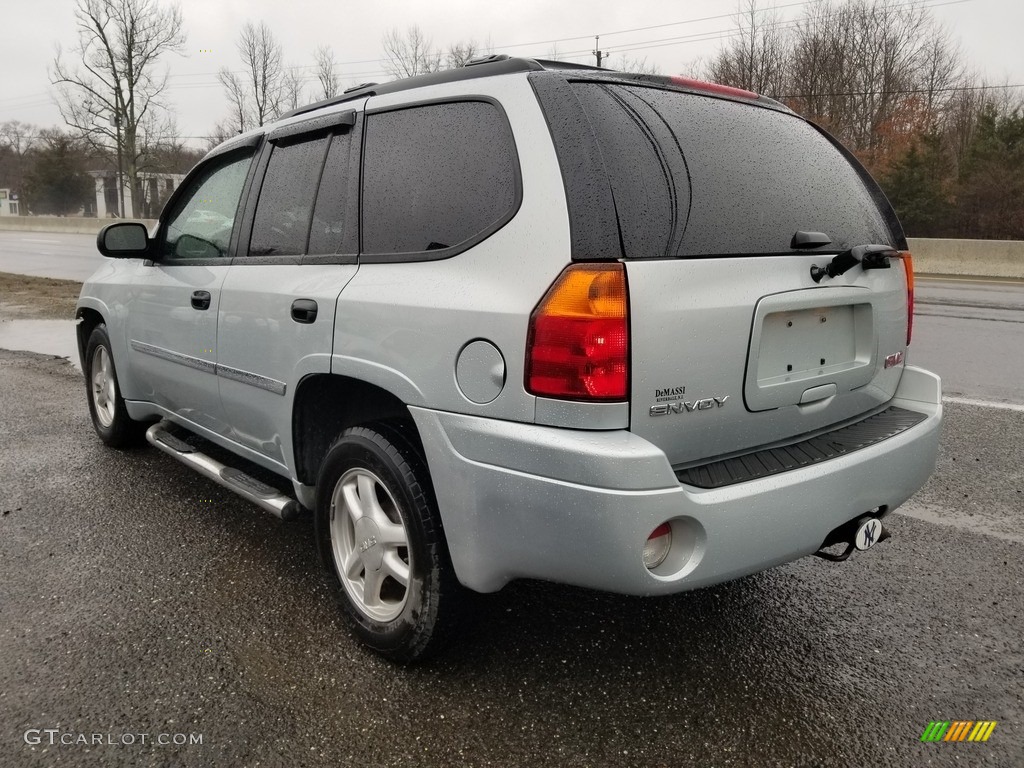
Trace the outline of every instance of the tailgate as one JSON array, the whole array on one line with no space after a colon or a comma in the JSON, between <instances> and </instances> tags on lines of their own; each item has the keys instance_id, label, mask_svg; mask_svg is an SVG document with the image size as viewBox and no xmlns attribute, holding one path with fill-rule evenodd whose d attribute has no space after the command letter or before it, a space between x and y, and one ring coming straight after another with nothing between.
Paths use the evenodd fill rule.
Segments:
<instances>
[{"instance_id":1,"label":"tailgate","mask_svg":"<svg viewBox=\"0 0 1024 768\"><path fill-rule=\"evenodd\" d=\"M676 467L792 440L868 413L891 399L900 380L905 345L907 300L904 269L896 258L889 269L853 270L838 280L817 285L810 279L810 265L827 263L829 256L814 255L688 260L636 260L626 262L631 322L631 430L660 447Z\"/></svg>"}]
</instances>

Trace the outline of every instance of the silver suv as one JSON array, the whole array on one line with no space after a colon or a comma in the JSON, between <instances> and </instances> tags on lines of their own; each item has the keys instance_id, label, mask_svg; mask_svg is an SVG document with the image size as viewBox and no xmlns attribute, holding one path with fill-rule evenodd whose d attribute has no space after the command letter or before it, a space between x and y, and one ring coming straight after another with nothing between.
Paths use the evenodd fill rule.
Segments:
<instances>
[{"instance_id":1,"label":"silver suv","mask_svg":"<svg viewBox=\"0 0 1024 768\"><path fill-rule=\"evenodd\" d=\"M206 155L170 199L152 235L139 223L110 224L98 236L99 251L112 259L85 283L78 306L78 335L93 423L104 443L120 448L139 437L283 518L311 510L321 553L357 635L380 654L407 662L435 648L452 632L468 591L494 592L513 579L541 579L623 593L655 596L715 584L815 553L838 560L885 537L882 519L921 487L934 468L942 412L938 377L904 363L912 322L913 270L902 229L878 187L854 158L828 134L769 98L712 84L498 56L462 69L355 89L231 140Z\"/></svg>"}]
</instances>

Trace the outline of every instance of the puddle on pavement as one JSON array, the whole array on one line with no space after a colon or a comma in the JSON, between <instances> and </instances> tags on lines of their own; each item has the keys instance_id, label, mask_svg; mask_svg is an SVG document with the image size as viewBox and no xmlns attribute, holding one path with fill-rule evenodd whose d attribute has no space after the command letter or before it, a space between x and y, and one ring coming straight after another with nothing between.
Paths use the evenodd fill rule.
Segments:
<instances>
[{"instance_id":1,"label":"puddle on pavement","mask_svg":"<svg viewBox=\"0 0 1024 768\"><path fill-rule=\"evenodd\" d=\"M67 357L76 368L80 369L75 330L76 321L64 320L12 320L0 323L0 348L11 350L29 351L43 354Z\"/></svg>"}]
</instances>

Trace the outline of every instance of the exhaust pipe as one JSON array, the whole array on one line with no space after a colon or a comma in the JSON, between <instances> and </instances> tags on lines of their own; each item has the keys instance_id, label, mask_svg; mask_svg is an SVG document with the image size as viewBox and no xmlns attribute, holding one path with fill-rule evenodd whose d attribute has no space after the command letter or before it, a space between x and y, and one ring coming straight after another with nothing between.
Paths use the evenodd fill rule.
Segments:
<instances>
[{"instance_id":1,"label":"exhaust pipe","mask_svg":"<svg viewBox=\"0 0 1024 768\"><path fill-rule=\"evenodd\" d=\"M842 562L849 558L854 551L866 551L876 544L886 540L891 536L881 519L874 515L884 513L884 507L873 511L875 514L866 515L844 524L835 529L828 535L818 551L814 555L833 562ZM826 551L827 548L844 542L847 546L842 553L836 554Z\"/></svg>"}]
</instances>

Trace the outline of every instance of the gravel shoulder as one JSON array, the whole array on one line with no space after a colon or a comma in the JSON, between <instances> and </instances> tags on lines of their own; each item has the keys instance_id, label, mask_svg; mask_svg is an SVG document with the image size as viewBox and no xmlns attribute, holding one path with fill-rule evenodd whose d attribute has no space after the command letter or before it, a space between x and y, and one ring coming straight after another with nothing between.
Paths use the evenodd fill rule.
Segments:
<instances>
[{"instance_id":1,"label":"gravel shoulder","mask_svg":"<svg viewBox=\"0 0 1024 768\"><path fill-rule=\"evenodd\" d=\"M74 280L63 280L0 272L0 322L27 319L72 319L82 283Z\"/></svg>"}]
</instances>

